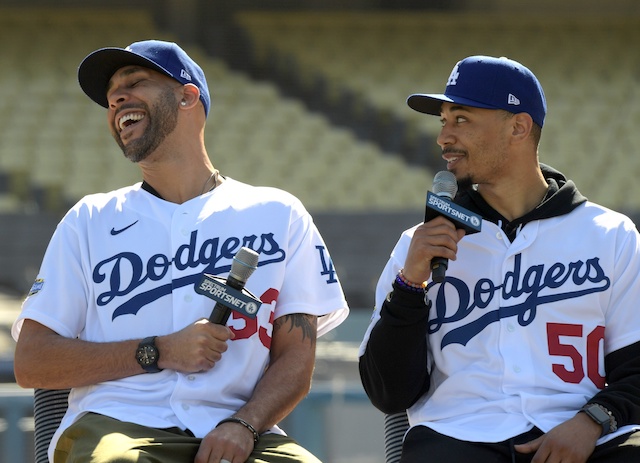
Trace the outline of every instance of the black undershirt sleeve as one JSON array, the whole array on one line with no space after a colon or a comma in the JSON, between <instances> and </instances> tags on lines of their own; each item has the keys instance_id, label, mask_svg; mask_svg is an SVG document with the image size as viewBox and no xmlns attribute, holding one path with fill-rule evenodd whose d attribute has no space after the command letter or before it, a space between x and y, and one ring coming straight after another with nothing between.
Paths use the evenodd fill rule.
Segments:
<instances>
[{"instance_id":1,"label":"black undershirt sleeve","mask_svg":"<svg viewBox=\"0 0 640 463\"><path fill-rule=\"evenodd\" d=\"M427 364L427 346L428 308L424 300L424 294L420 292L412 292L397 286L394 282L393 289L381 307L380 318L372 330L364 353L359 360L360 373L363 386L372 404L386 414L396 413L405 410L418 400L429 388L429 376Z\"/></svg>"},{"instance_id":2,"label":"black undershirt sleeve","mask_svg":"<svg viewBox=\"0 0 640 463\"><path fill-rule=\"evenodd\" d=\"M607 386L592 398L588 403L598 403L607 408L613 415L619 427L629 424L640 424L640 341L606 355L605 366Z\"/></svg>"}]
</instances>

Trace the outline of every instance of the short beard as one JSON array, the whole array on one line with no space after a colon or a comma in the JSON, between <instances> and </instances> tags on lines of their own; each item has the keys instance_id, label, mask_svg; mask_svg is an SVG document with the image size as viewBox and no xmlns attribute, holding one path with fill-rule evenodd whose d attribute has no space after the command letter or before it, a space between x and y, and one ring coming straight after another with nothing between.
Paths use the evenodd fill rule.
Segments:
<instances>
[{"instance_id":1,"label":"short beard","mask_svg":"<svg viewBox=\"0 0 640 463\"><path fill-rule=\"evenodd\" d=\"M147 158L151 153L155 151L158 147L177 126L178 114L178 109L173 91L172 89L168 89L162 93L158 102L149 110L147 108L147 118L149 118L148 128L142 136L126 145L122 141L119 135L115 134L114 138L127 159L134 163L140 162Z\"/></svg>"}]
</instances>

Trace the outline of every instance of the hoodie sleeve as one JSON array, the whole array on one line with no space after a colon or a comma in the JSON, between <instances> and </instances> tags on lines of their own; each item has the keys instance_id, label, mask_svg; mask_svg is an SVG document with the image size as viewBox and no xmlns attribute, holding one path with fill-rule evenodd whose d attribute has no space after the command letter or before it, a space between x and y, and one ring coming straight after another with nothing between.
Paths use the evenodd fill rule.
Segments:
<instances>
[{"instance_id":1,"label":"hoodie sleeve","mask_svg":"<svg viewBox=\"0 0 640 463\"><path fill-rule=\"evenodd\" d=\"M588 403L599 403L611 411L619 427L629 424L640 423L640 342L638 342L607 355L605 359L605 368L607 372L607 386L592 398Z\"/></svg>"},{"instance_id":2,"label":"hoodie sleeve","mask_svg":"<svg viewBox=\"0 0 640 463\"><path fill-rule=\"evenodd\" d=\"M366 393L374 406L385 413L396 413L407 409L414 403L428 390L429 380L427 350L428 307L425 302L424 294L407 291L393 283L393 289L382 304L380 317L371 330L365 347L359 360L359 366L362 383Z\"/></svg>"}]
</instances>

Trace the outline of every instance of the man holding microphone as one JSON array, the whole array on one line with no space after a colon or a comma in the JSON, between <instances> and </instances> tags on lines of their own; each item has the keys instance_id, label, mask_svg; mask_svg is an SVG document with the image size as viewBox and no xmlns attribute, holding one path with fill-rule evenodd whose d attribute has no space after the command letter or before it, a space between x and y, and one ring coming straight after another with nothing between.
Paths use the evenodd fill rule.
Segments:
<instances>
[{"instance_id":1,"label":"man holding microphone","mask_svg":"<svg viewBox=\"0 0 640 463\"><path fill-rule=\"evenodd\" d=\"M401 463L450 461L470 463L499 462L624 462L640 460L640 319L636 309L640 294L640 237L631 219L587 200L563 174L538 162L538 147L546 113L546 98L537 77L521 63L505 58L471 56L455 64L443 94L413 94L407 104L416 111L441 117L442 128L437 140L448 171L454 174L458 185L455 203L483 217L481 232L470 234L441 214L402 233L378 282L374 314L359 351L362 383L373 404L387 415L407 410L410 428L404 439ZM449 260L445 278L440 282L433 281L434 260Z\"/></svg>"}]
</instances>

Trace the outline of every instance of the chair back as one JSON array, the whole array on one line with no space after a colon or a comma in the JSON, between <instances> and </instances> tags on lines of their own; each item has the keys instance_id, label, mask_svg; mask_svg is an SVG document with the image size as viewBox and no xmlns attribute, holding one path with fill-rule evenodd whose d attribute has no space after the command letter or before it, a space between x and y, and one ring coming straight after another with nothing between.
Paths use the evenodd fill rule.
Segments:
<instances>
[{"instance_id":1,"label":"chair back","mask_svg":"<svg viewBox=\"0 0 640 463\"><path fill-rule=\"evenodd\" d=\"M68 401L69 389L60 390L38 389L34 389L34 447L35 463L48 463L48 449L53 435L59 426L62 419L68 407Z\"/></svg>"},{"instance_id":2,"label":"chair back","mask_svg":"<svg viewBox=\"0 0 640 463\"><path fill-rule=\"evenodd\" d=\"M409 428L409 424L407 415L405 411L393 414L386 414L384 418L384 437L385 459L385 463L398 463L400 460L404 435Z\"/></svg>"}]
</instances>

